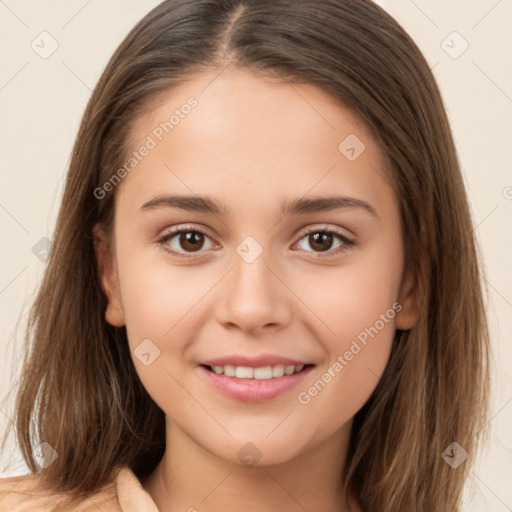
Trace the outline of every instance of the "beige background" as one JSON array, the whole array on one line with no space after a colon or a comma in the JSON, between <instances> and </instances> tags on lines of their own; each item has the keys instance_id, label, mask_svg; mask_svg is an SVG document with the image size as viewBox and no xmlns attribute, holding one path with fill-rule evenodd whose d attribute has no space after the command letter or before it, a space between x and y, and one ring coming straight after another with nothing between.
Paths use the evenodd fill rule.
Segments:
<instances>
[{"instance_id":1,"label":"beige background","mask_svg":"<svg viewBox=\"0 0 512 512\"><path fill-rule=\"evenodd\" d=\"M44 237L51 238L68 160L81 115L91 91L111 54L134 23L160 1L154 0L71 0L63 3L53 0L0 0L0 46L2 50L0 65L0 226L2 241L0 272L0 353L0 395L7 398L0 411L0 428L10 423L12 399L9 389L17 381L14 372L19 371L21 340L28 307L45 265L32 251L34 246L44 248ZM512 355L510 335L512 331L512 6L512 0L445 1L439 0L384 0L379 2L402 24L421 48L435 73L447 106L473 210L475 231L480 242L486 266L489 295L488 309L493 345L493 390L492 417L488 423L489 441L467 485L464 512L504 512L512 510L511 468L512 464ZM0 456L0 475L23 473L23 467L14 446ZM58 44L56 51L45 60L30 47L45 37L47 51L52 46L51 36L39 36L46 30ZM467 44L469 48L458 56Z\"/></svg>"}]
</instances>

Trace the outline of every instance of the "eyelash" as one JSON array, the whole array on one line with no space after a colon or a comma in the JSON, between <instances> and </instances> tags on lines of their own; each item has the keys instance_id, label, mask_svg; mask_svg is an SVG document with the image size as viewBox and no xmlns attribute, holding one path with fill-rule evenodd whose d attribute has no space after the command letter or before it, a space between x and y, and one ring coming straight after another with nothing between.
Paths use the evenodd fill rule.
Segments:
<instances>
[{"instance_id":1,"label":"eyelash","mask_svg":"<svg viewBox=\"0 0 512 512\"><path fill-rule=\"evenodd\" d=\"M350 239L345 235L335 229L322 227L303 231L302 231L299 238L299 242L306 236L315 233L331 234L338 238L343 244L335 249L324 252L308 251L304 251L314 253L319 257L333 257L348 251L355 245L355 241ZM184 253L169 249L168 242L177 235L190 232L199 233L211 239L212 239L206 232L196 227L190 226L182 226L163 235L157 239L157 243L168 253L179 258L186 259L192 258L196 253ZM198 253L205 251L200 250L196 252Z\"/></svg>"}]
</instances>

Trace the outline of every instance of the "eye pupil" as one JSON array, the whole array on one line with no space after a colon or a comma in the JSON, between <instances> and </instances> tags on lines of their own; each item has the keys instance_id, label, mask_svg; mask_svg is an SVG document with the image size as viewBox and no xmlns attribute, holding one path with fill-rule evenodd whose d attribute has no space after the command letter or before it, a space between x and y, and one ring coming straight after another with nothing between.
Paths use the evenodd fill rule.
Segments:
<instances>
[{"instance_id":1,"label":"eye pupil","mask_svg":"<svg viewBox=\"0 0 512 512\"><path fill-rule=\"evenodd\" d=\"M200 249L204 243L204 236L202 233L195 231L189 231L181 234L180 239L180 244L182 248L186 250L195 251Z\"/></svg>"},{"instance_id":2,"label":"eye pupil","mask_svg":"<svg viewBox=\"0 0 512 512\"><path fill-rule=\"evenodd\" d=\"M333 233L318 232L310 234L309 238L309 242L312 248L314 248L320 251L326 251L330 249L332 245L333 241ZM328 240L328 246L322 245Z\"/></svg>"}]
</instances>

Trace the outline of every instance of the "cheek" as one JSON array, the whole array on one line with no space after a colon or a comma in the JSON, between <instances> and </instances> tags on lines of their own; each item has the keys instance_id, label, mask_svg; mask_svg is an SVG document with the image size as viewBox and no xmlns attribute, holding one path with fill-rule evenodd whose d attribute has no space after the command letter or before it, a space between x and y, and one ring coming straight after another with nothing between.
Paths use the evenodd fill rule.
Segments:
<instances>
[{"instance_id":1,"label":"cheek","mask_svg":"<svg viewBox=\"0 0 512 512\"><path fill-rule=\"evenodd\" d=\"M135 368L144 387L158 406L168 414L182 414L189 403L190 398L179 383L186 381L182 365L184 354L195 337L195 320L196 308L206 290L198 282L199 278L190 279L190 269L162 265L161 256L159 261L141 258L126 258L118 267L128 340Z\"/></svg>"},{"instance_id":2,"label":"cheek","mask_svg":"<svg viewBox=\"0 0 512 512\"><path fill-rule=\"evenodd\" d=\"M342 350L348 341L355 338L366 329L378 322L379 330L389 331L393 329L396 311L393 306L398 297L401 266L399 260L387 267L367 258L347 265L321 272L313 272L309 275L301 274L296 280L293 286L317 320L315 330L328 345L328 351ZM392 320L383 326L380 320L383 314Z\"/></svg>"},{"instance_id":3,"label":"cheek","mask_svg":"<svg viewBox=\"0 0 512 512\"><path fill-rule=\"evenodd\" d=\"M303 414L310 418L322 418L322 429L327 436L335 426L341 426L356 414L368 400L375 389L388 363L395 333L394 320L396 308L391 307L377 307L371 311L365 310L364 314L356 311L351 317L349 310L339 314L339 321L335 326L337 336L325 337L322 343L329 357L308 381L299 389L296 397Z\"/></svg>"},{"instance_id":4,"label":"cheek","mask_svg":"<svg viewBox=\"0 0 512 512\"><path fill-rule=\"evenodd\" d=\"M165 341L172 338L176 341L180 340L175 334L181 327L189 322L190 316L201 299L215 283L215 277L202 274L202 278L191 267L183 266L169 265L158 249L139 253L136 257L125 257L118 265L122 300L127 330L131 335L130 343L136 343L138 338L152 338Z\"/></svg>"},{"instance_id":5,"label":"cheek","mask_svg":"<svg viewBox=\"0 0 512 512\"><path fill-rule=\"evenodd\" d=\"M364 405L377 385L388 362L395 334L395 317L402 307L397 301L401 271L401 261L399 257L392 259L382 251L370 257L358 259L354 264L338 268L330 274L317 274L312 286L308 287L308 304L321 322L315 321L315 331L325 350L326 358L318 372L299 391L297 398L299 403L314 415L326 414L336 423L348 420Z\"/></svg>"}]
</instances>

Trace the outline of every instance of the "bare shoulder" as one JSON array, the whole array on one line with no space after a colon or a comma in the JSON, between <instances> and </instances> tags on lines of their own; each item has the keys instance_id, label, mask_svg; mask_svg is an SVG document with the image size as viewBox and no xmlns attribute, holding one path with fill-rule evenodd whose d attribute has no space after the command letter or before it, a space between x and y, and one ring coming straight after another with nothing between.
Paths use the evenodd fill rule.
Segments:
<instances>
[{"instance_id":1,"label":"bare shoulder","mask_svg":"<svg viewBox=\"0 0 512 512\"><path fill-rule=\"evenodd\" d=\"M113 485L107 485L95 492L77 496L70 493L56 492L43 485L42 478L38 475L31 474L4 478L0 478L0 512L96 512L100 509L104 512L121 512Z\"/></svg>"}]
</instances>

